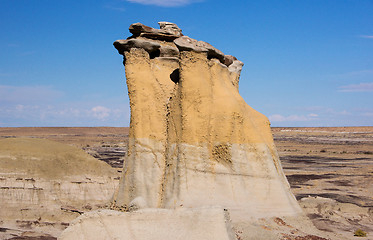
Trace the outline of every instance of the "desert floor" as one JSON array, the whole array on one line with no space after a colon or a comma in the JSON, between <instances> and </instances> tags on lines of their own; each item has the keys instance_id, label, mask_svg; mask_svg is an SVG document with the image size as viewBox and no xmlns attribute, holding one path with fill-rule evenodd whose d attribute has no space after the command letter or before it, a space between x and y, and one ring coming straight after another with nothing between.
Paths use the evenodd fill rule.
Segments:
<instances>
[{"instance_id":1,"label":"desert floor","mask_svg":"<svg viewBox=\"0 0 373 240\"><path fill-rule=\"evenodd\" d=\"M327 127L325 128L271 128L283 168L294 194L307 215L320 230L340 233L348 239L354 239L354 230L363 229L369 236L361 239L373 239L373 127ZM66 127L45 128L0 128L0 138L19 137L44 138L79 147L96 158L106 162L120 172L126 152L129 128L99 127Z\"/></svg>"}]
</instances>

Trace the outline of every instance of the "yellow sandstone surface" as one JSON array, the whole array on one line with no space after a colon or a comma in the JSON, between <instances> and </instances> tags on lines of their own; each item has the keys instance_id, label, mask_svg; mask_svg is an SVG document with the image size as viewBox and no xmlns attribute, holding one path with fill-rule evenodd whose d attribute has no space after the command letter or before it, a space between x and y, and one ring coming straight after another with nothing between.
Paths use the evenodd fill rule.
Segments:
<instances>
[{"instance_id":1,"label":"yellow sandstone surface","mask_svg":"<svg viewBox=\"0 0 373 240\"><path fill-rule=\"evenodd\" d=\"M232 216L239 218L257 218L267 216L295 215L301 213L300 208L291 192L281 167L270 130L270 124L267 118L247 105L238 92L239 73L232 71L217 59L209 59L205 52L181 51L178 58L160 57L151 58L148 52L141 48L132 48L124 53L125 59L126 78L130 100L131 114L128 155L124 168L124 174L118 190L115 195L115 205L119 208L129 209L146 208L172 208L213 206L217 205L230 210ZM162 41L158 42L162 46Z\"/></svg>"}]
</instances>

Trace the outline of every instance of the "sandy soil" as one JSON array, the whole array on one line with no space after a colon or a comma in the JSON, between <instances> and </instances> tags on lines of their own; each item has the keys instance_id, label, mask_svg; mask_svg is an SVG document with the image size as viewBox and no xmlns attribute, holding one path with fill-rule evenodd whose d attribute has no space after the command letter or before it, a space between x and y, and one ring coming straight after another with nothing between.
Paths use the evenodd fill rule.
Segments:
<instances>
[{"instance_id":1,"label":"sandy soil","mask_svg":"<svg viewBox=\"0 0 373 240\"><path fill-rule=\"evenodd\" d=\"M312 220L316 227L323 231L339 233L348 239L373 239L373 127L335 127L331 128L271 128L284 170L293 192L304 210ZM115 168L121 168L127 148L128 128L101 127L97 128L0 128L0 138L11 137L23 137L44 138L80 147L93 156L108 163ZM364 238L353 237L356 229L361 229L369 234Z\"/></svg>"}]
</instances>

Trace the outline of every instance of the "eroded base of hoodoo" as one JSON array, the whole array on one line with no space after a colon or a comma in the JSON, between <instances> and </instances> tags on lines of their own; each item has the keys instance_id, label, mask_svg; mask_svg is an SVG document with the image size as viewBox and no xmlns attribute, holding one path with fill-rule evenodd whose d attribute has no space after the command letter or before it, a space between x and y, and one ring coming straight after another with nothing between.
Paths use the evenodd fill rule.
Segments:
<instances>
[{"instance_id":1,"label":"eroded base of hoodoo","mask_svg":"<svg viewBox=\"0 0 373 240\"><path fill-rule=\"evenodd\" d=\"M114 239L121 240L173 240L177 239L188 240L204 240L208 239L221 240L231 240L236 239L227 211L219 208L203 208L199 209L181 209L177 210L163 209L146 209L128 213L109 210L101 210L92 212L85 214L78 218L63 232L59 238L61 240L110 240Z\"/></svg>"},{"instance_id":2,"label":"eroded base of hoodoo","mask_svg":"<svg viewBox=\"0 0 373 240\"><path fill-rule=\"evenodd\" d=\"M68 228L60 235L59 240L109 240L113 239L122 240L173 240L177 239L184 240L281 240L287 239L296 240L298 239L303 240L313 239L318 240L325 240L332 239L339 240L343 239L332 234L326 235L315 228L307 217L301 215L295 216L263 218L240 221L234 221L230 217L230 211L219 207L211 207L207 208L158 209L144 209L131 212L122 212L110 210L98 210L86 213L81 216L72 222Z\"/></svg>"}]
</instances>

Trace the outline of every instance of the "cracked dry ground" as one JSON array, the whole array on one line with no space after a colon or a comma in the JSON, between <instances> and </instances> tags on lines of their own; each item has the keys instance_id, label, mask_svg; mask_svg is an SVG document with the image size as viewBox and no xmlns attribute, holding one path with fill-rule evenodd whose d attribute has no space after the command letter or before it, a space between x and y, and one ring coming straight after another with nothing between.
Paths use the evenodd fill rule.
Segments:
<instances>
[{"instance_id":1,"label":"cracked dry ground","mask_svg":"<svg viewBox=\"0 0 373 240\"><path fill-rule=\"evenodd\" d=\"M291 186L293 192L306 213L320 230L342 234L346 239L373 239L373 127L337 127L333 128L271 128L284 171ZM117 128L107 127L105 128L0 128L0 137L23 137L44 138L76 146L83 149L93 156L109 164L120 172L127 148L128 128ZM364 238L353 237L353 232L358 229L362 229L369 234Z\"/></svg>"}]
</instances>

